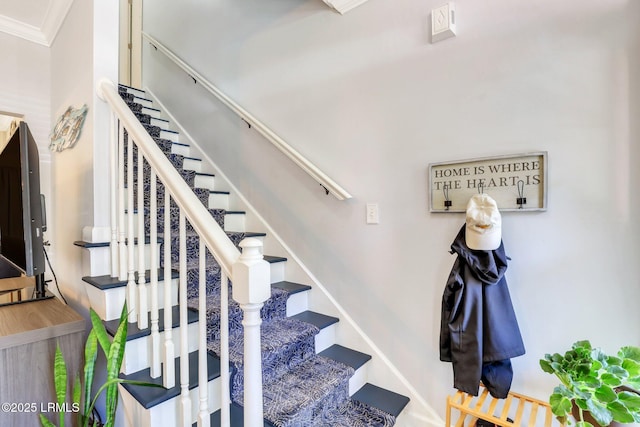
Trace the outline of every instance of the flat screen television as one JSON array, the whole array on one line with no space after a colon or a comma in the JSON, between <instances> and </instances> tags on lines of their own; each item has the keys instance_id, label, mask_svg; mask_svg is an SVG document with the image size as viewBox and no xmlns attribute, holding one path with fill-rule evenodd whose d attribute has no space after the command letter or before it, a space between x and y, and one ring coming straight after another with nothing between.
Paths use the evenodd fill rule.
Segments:
<instances>
[{"instance_id":1,"label":"flat screen television","mask_svg":"<svg viewBox=\"0 0 640 427\"><path fill-rule=\"evenodd\" d=\"M45 270L45 259L43 241L43 233L46 228L44 211L40 191L39 158L37 146L26 122L22 122L4 146L0 145L0 260L2 277L31 276L35 277L35 290L36 298L43 298L45 294L44 274Z\"/></svg>"}]
</instances>

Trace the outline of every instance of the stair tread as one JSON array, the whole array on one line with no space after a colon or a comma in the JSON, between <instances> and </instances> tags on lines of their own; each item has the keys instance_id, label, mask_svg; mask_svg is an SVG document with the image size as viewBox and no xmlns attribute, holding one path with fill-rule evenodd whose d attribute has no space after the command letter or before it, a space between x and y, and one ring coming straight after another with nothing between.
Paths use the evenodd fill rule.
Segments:
<instances>
[{"instance_id":1,"label":"stair tread","mask_svg":"<svg viewBox=\"0 0 640 427\"><path fill-rule=\"evenodd\" d=\"M144 329L140 329L137 322L131 323L128 324L127 335L127 341L133 340L139 338L150 335L151 331L150 327L151 323L150 317L151 313L148 313L149 323L148 321L149 327ZM119 325L119 319L116 319L104 322L107 332L113 336L114 336ZM179 306L172 306L172 328L176 328L180 326L180 317ZM187 307L188 324L194 323L198 321L198 312ZM158 327L160 333L164 331L164 309L159 309Z\"/></svg>"},{"instance_id":2,"label":"stair tread","mask_svg":"<svg viewBox=\"0 0 640 427\"><path fill-rule=\"evenodd\" d=\"M180 384L180 369L179 358L175 359L175 372L176 384L173 388L167 389L160 387L148 387L123 383L123 387L146 409L153 407L163 402L179 395L181 391ZM198 350L189 354L189 389L193 389L198 386ZM151 378L149 368L127 375L120 374L120 378L131 380L148 382L162 385L162 377L156 378ZM220 376L220 360L207 352L208 374L208 380L210 381Z\"/></svg>"},{"instance_id":3,"label":"stair tread","mask_svg":"<svg viewBox=\"0 0 640 427\"><path fill-rule=\"evenodd\" d=\"M338 322L339 322L339 318L334 317L311 311L305 311L290 317L306 322L314 325L320 329L322 329Z\"/></svg>"},{"instance_id":4,"label":"stair tread","mask_svg":"<svg viewBox=\"0 0 640 427\"><path fill-rule=\"evenodd\" d=\"M243 408L240 406L232 403L230 406L230 427L244 427L244 421ZM211 414L210 419L210 427L222 427L221 422L221 411L219 410ZM271 423L264 419L263 427L275 427ZM193 423L193 427L197 427L197 423Z\"/></svg>"},{"instance_id":5,"label":"stair tread","mask_svg":"<svg viewBox=\"0 0 640 427\"><path fill-rule=\"evenodd\" d=\"M268 255L264 255L264 260L270 263L275 263L287 261L287 259L286 257L274 256Z\"/></svg>"},{"instance_id":6,"label":"stair tread","mask_svg":"<svg viewBox=\"0 0 640 427\"><path fill-rule=\"evenodd\" d=\"M76 246L85 248L89 248L106 247L110 246L110 242L93 242L79 241L75 241L72 243Z\"/></svg>"},{"instance_id":7,"label":"stair tread","mask_svg":"<svg viewBox=\"0 0 640 427\"><path fill-rule=\"evenodd\" d=\"M126 286L128 280L121 280L117 277L112 277L109 275L105 275L101 276L86 276L82 277L83 281L99 289L104 290ZM159 281L163 281L164 277L164 269L160 268L158 270L158 277ZM145 271L145 279L146 283L150 283L150 270ZM172 270L172 279L175 279L179 277L179 272L175 270ZM138 275L136 271L136 284Z\"/></svg>"},{"instance_id":8,"label":"stair tread","mask_svg":"<svg viewBox=\"0 0 640 427\"><path fill-rule=\"evenodd\" d=\"M379 409L387 413L397 417L407 404L411 400L407 397L380 387L367 383L358 391L352 396L352 399Z\"/></svg>"},{"instance_id":9,"label":"stair tread","mask_svg":"<svg viewBox=\"0 0 640 427\"><path fill-rule=\"evenodd\" d=\"M272 287L280 288L286 291L290 294L294 294L306 291L311 290L311 286L287 281L281 281L272 284Z\"/></svg>"},{"instance_id":10,"label":"stair tread","mask_svg":"<svg viewBox=\"0 0 640 427\"><path fill-rule=\"evenodd\" d=\"M336 344L319 353L319 355L325 357L332 359L350 366L356 370L372 359L370 355Z\"/></svg>"}]
</instances>

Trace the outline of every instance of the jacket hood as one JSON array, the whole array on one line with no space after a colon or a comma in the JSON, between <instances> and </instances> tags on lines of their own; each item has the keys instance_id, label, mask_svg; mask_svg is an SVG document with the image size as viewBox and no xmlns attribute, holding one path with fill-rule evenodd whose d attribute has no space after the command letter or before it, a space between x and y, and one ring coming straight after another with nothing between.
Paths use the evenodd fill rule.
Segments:
<instances>
[{"instance_id":1,"label":"jacket hood","mask_svg":"<svg viewBox=\"0 0 640 427\"><path fill-rule=\"evenodd\" d=\"M465 225L463 225L451 246L451 254L456 253L465 260L467 265L474 276L483 283L491 285L500 281L506 272L507 266L507 257L504 250L504 246L502 241L497 249L491 251L473 250L468 247L465 240Z\"/></svg>"}]
</instances>

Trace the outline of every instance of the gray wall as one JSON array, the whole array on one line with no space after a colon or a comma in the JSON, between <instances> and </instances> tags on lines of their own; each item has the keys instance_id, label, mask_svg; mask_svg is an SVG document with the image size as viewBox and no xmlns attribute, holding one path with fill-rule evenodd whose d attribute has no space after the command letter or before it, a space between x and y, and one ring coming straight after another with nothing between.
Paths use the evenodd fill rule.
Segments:
<instances>
[{"instance_id":1,"label":"gray wall","mask_svg":"<svg viewBox=\"0 0 640 427\"><path fill-rule=\"evenodd\" d=\"M545 399L557 381L540 370L537 360L547 352L563 351L574 341L587 338L612 353L623 344L640 344L640 282L639 169L640 57L640 3L620 0L456 1L459 36L433 45L429 40L429 13L442 1L372 0L341 17L318 0L258 0L209 2L158 0L145 3L144 30L167 46L310 159L354 195L353 201L337 202L240 121L151 48L145 46L144 84L149 86L296 253L434 408L444 414L444 397L452 391L451 367L438 360L438 338L442 289L454 259L447 249L465 218L459 214L431 214L428 210L427 165L433 162L545 150L549 157L547 212L503 214L503 241L512 259L507 276L528 354L514 360L514 389ZM381 224L365 226L365 203L379 202Z\"/></svg>"}]
</instances>

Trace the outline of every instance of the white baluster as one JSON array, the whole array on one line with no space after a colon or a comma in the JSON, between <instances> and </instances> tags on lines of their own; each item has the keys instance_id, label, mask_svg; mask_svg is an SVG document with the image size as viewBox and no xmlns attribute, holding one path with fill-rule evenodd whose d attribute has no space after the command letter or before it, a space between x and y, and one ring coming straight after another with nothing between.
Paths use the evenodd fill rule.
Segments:
<instances>
[{"instance_id":1,"label":"white baluster","mask_svg":"<svg viewBox=\"0 0 640 427\"><path fill-rule=\"evenodd\" d=\"M230 376L229 353L229 308L228 304L229 298L229 290L228 275L223 268L221 274L221 291L220 340L220 357L221 383L221 427L230 427Z\"/></svg>"},{"instance_id":2,"label":"white baluster","mask_svg":"<svg viewBox=\"0 0 640 427\"><path fill-rule=\"evenodd\" d=\"M118 253L118 241L117 218L117 185L118 181L117 170L117 158L118 154L117 150L118 144L117 138L118 134L118 122L114 112L110 112L110 138L109 142L110 154L110 211L111 237L110 247L111 255L111 277L117 277L119 272Z\"/></svg>"},{"instance_id":3,"label":"white baluster","mask_svg":"<svg viewBox=\"0 0 640 427\"><path fill-rule=\"evenodd\" d=\"M198 358L199 398L198 427L210 427L210 417L208 407L208 380L207 357L207 337L206 294L206 247L204 242L201 237L199 240L199 290L198 294L199 302L198 308L199 312L199 329Z\"/></svg>"},{"instance_id":4,"label":"white baluster","mask_svg":"<svg viewBox=\"0 0 640 427\"><path fill-rule=\"evenodd\" d=\"M270 278L269 265L263 258L261 251L262 244L258 239L248 238L239 243L243 253L233 267L233 297L239 304L244 313L243 321L244 331L244 368L245 372L244 385L244 427L263 427L262 371L261 360L260 326L262 322L260 316L260 310L264 303L270 296Z\"/></svg>"},{"instance_id":5,"label":"white baluster","mask_svg":"<svg viewBox=\"0 0 640 427\"><path fill-rule=\"evenodd\" d=\"M137 310L135 274L134 251L134 199L133 195L134 191L133 172L133 153L134 141L130 136L128 140L127 165L127 187L128 191L127 216L128 221L127 236L128 240L127 244L128 254L128 271L127 294L127 305L129 312L128 321L132 323L137 321Z\"/></svg>"},{"instance_id":6,"label":"white baluster","mask_svg":"<svg viewBox=\"0 0 640 427\"><path fill-rule=\"evenodd\" d=\"M166 185L164 191L164 230L163 234L164 252L164 345L163 385L166 389L175 387L175 347L172 335L172 278L171 255L171 227L170 229L171 217L170 204L171 198Z\"/></svg>"},{"instance_id":7,"label":"white baluster","mask_svg":"<svg viewBox=\"0 0 640 427\"><path fill-rule=\"evenodd\" d=\"M125 144L124 133L124 128L120 122L119 128L118 161L118 234L119 256L119 280L123 281L127 279L127 251L125 233L125 185L124 166L125 162L124 151Z\"/></svg>"},{"instance_id":8,"label":"white baluster","mask_svg":"<svg viewBox=\"0 0 640 427\"><path fill-rule=\"evenodd\" d=\"M139 294L138 317L138 328L145 329L149 327L148 310L148 292L145 274L146 274L145 259L145 237L144 214L144 158L142 154L142 150L138 146L137 161L138 166L137 175L137 198L138 250L138 288Z\"/></svg>"},{"instance_id":9,"label":"white baluster","mask_svg":"<svg viewBox=\"0 0 640 427\"><path fill-rule=\"evenodd\" d=\"M151 169L150 178L150 239L151 245L150 270L151 308L151 366L150 373L152 378L158 378L161 374L161 357L159 328L158 273L158 245L157 216L158 212L157 205L157 195L156 174L154 169ZM169 282L166 286L170 286Z\"/></svg>"},{"instance_id":10,"label":"white baluster","mask_svg":"<svg viewBox=\"0 0 640 427\"><path fill-rule=\"evenodd\" d=\"M179 217L179 269L180 273L179 286L179 302L180 324L180 376L182 415L182 423L183 427L187 427L191 426L191 402L189 392L189 363L188 340L188 320L187 297L187 271L186 242L186 237L185 214L181 207Z\"/></svg>"}]
</instances>

